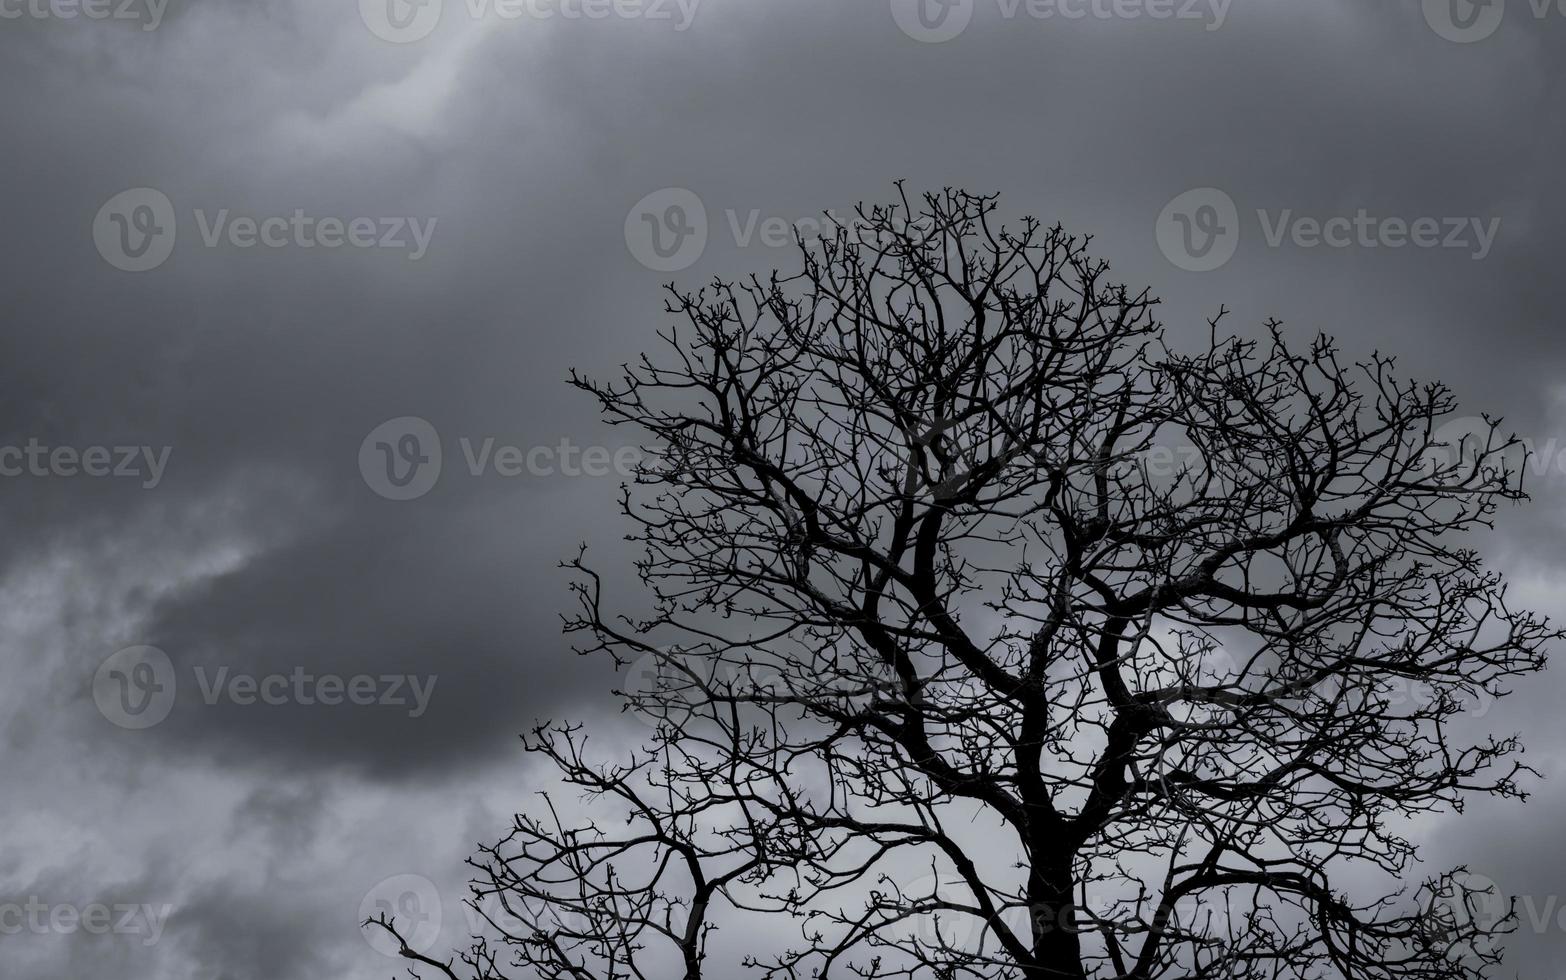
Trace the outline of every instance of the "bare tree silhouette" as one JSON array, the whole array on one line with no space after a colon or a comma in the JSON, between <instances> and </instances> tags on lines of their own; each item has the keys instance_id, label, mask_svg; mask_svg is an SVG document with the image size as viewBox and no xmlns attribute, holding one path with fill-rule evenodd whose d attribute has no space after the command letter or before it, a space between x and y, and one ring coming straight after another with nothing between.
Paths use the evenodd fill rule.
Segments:
<instances>
[{"instance_id":1,"label":"bare tree silhouette","mask_svg":"<svg viewBox=\"0 0 1566 980\"><path fill-rule=\"evenodd\" d=\"M1165 345L1150 296L1114 282L1083 240L1032 220L999 227L995 199L951 190L912 199L899 196L802 250L803 271L671 294L665 356L643 358L615 382L571 379L663 453L623 494L652 611L635 619L613 614L584 555L573 560L582 650L652 665L658 682L622 692L627 708L656 722L647 744L627 757L594 760L579 726L539 726L527 742L604 813L592 824L572 820L548 797L475 858L474 900L494 928L452 961L402 949L414 966L452 978L827 977L1150 978L1478 978L1495 966L1512 911L1456 870L1414 881L1407 818L1461 807L1474 793L1524 798L1517 740L1486 735L1467 708L1505 694L1507 680L1539 669L1556 629L1507 603L1504 585L1459 538L1523 495L1515 444L1487 420L1479 444L1447 445L1434 433L1455 407L1447 388L1398 380L1388 357L1348 364L1325 337L1294 351L1275 322L1260 341L1221 336L1219 314L1201 351L1183 354ZM722 962L707 954L716 925L787 922L777 949Z\"/></svg>"}]
</instances>

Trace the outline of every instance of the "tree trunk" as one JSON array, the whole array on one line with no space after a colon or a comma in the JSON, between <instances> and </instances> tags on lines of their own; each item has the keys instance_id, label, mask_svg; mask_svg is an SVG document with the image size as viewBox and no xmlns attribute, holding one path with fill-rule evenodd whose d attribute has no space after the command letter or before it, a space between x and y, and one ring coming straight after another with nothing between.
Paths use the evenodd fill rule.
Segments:
<instances>
[{"instance_id":1,"label":"tree trunk","mask_svg":"<svg viewBox=\"0 0 1566 980\"><path fill-rule=\"evenodd\" d=\"M1059 859L1036 859L1029 881L1029 896L1032 913L1032 936L1035 962L1024 969L1024 975L1031 980L1085 980L1077 922L1069 855Z\"/></svg>"}]
</instances>

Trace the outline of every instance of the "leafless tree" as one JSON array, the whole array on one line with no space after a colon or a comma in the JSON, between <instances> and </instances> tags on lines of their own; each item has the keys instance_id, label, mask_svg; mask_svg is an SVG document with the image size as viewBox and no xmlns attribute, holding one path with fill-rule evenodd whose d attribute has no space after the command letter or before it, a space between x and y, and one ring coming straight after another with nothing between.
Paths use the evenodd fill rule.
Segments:
<instances>
[{"instance_id":1,"label":"leafless tree","mask_svg":"<svg viewBox=\"0 0 1566 980\"><path fill-rule=\"evenodd\" d=\"M621 665L638 664L657 679L621 691L628 709L655 722L645 746L596 760L576 725L540 726L527 740L603 818L584 823L547 796L475 860L474 900L494 929L450 962L403 948L414 969L452 978L828 977L1151 978L1473 978L1491 973L1512 914L1457 870L1419 879L1408 823L1481 794L1525 797L1516 738L1490 736L1470 709L1540 667L1557 630L1508 603L1503 583L1462 539L1522 493L1517 445L1490 422L1456 445L1437 434L1455 405L1446 387L1400 380L1384 355L1349 364L1326 337L1296 351L1275 322L1257 339L1224 336L1220 312L1194 354L1165 343L1150 296L1114 282L1083 240L1030 219L1001 227L994 199L950 190L913 198L899 194L802 248L803 270L671 293L666 347L611 382L572 379L661 454L623 493L650 611L617 616L584 554L569 562L580 607L566 627ZM709 940L727 924L754 932L786 923L776 950L719 960Z\"/></svg>"}]
</instances>

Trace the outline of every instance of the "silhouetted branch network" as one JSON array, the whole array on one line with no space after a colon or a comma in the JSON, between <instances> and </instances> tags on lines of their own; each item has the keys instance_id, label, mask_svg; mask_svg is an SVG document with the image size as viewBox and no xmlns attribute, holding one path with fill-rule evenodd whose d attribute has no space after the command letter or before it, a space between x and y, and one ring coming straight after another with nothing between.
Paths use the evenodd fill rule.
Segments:
<instances>
[{"instance_id":1,"label":"silhouetted branch network","mask_svg":"<svg viewBox=\"0 0 1566 980\"><path fill-rule=\"evenodd\" d=\"M1387 356L1349 364L1325 337L1296 352L1273 321L1259 340L1222 336L1220 312L1202 349L1182 354L1165 344L1150 295L1114 282L1083 240L1032 220L1001 228L994 199L951 190L912 199L899 196L802 249L802 271L670 293L664 347L611 382L571 379L661 453L622 495L652 612L632 620L606 609L603 580L582 555L571 561L580 608L566 629L657 682L621 692L628 710L655 723L645 745L595 760L578 725L540 726L527 741L601 817L585 823L547 797L475 860L474 898L493 932L448 963L403 950L419 969L455 978L993 978L1470 978L1488 974L1514 918L1458 869L1412 884L1407 818L1461 808L1471 795L1525 796L1516 739L1485 736L1465 710L1541 666L1556 629L1508 603L1504 583L1459 539L1522 494L1518 445L1487 420L1477 440L1444 441L1438 430L1456 407L1446 387L1398 380ZM715 928L744 930L743 952L719 961Z\"/></svg>"}]
</instances>

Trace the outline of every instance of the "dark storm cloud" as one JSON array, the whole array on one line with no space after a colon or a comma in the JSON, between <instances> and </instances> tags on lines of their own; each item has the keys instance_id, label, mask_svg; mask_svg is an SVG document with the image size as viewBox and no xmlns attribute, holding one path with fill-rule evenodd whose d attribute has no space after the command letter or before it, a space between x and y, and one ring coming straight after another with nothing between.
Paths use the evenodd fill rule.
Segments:
<instances>
[{"instance_id":1,"label":"dark storm cloud","mask_svg":"<svg viewBox=\"0 0 1566 980\"><path fill-rule=\"evenodd\" d=\"M279 888L248 894L218 885L192 897L192 906L174 922L172 941L179 943L197 970L235 980L303 980L330 974L343 966L340 952L349 931L346 916L334 920L320 915L308 902L290 902L287 884L279 883Z\"/></svg>"},{"instance_id":2,"label":"dark storm cloud","mask_svg":"<svg viewBox=\"0 0 1566 980\"><path fill-rule=\"evenodd\" d=\"M566 600L564 578L554 567L557 555L568 554L574 542L535 518L545 496L454 514L435 511L426 519L407 510L422 502L368 504L355 521L262 556L171 600L156 611L145 629L150 643L168 651L179 675L176 711L159 731L173 753L183 744L216 753L225 763L276 756L295 768L357 764L385 773L468 764L510 751L515 734L589 691L584 672L603 690L614 678L607 664L578 660L560 634L558 612ZM360 704L349 700L350 685L359 685Z\"/></svg>"},{"instance_id":3,"label":"dark storm cloud","mask_svg":"<svg viewBox=\"0 0 1566 980\"><path fill-rule=\"evenodd\" d=\"M1469 44L1442 39L1417 4L1234 2L1221 21L1036 18L981 0L961 36L930 45L907 36L886 3L707 1L685 31L645 20L474 22L454 0L427 40L397 46L375 38L352 3L176 3L158 28L29 18L0 22L0 123L6 134L0 269L9 325L0 337L0 445L171 447L161 481L54 476L0 478L6 574L25 584L47 560L70 561L70 652L50 650L50 676L71 679L59 713L23 705L30 767L60 751L43 730L134 748L153 781L181 775L303 781L213 808L213 822L270 828L231 857L237 879L272 852L348 846L286 831L332 821L310 802L309 779L342 772L346 798L442 773L484 780L515 765L513 736L537 716L579 711L611 683L604 665L569 656L556 617L568 601L556 562L586 538L611 577L628 578L613 502L618 476L468 474L461 439L519 447L621 446L635 437L596 424L591 403L560 383L572 365L602 374L654 343L662 283L791 266L793 256L745 230L889 196L891 178L1001 192L1006 213L1030 212L1091 234L1127 282L1154 286L1175 339L1197 338L1223 302L1242 332L1277 314L1297 332L1333 331L1352 355L1396 351L1410 372L1451 380L1469 408L1493 411L1540 444L1564 435L1557 316L1566 298L1559 262L1562 59L1566 23L1513 2L1495 36ZM384 962L334 917L359 896L250 884L206 887L174 930L165 967L130 964L131 976L385 976ZM234 672L438 675L422 717L367 706L202 704L195 666ZM1268 245L1263 219L1353 217L1361 208L1379 217L1500 219L1492 250L1478 262L1459 250ZM130 642L160 645L183 673L175 713L150 733L122 733L95 716L85 683L104 656ZM239 247L224 232L210 248L202 234L221 211L233 218L417 219L430 229L428 249ZM101 204L137 186L159 189L175 207L179 236L168 262L147 273L123 273L100 258L91 232ZM1243 225L1234 258L1213 273L1186 273L1159 251L1154 222L1177 194L1210 186L1231 196ZM427 419L442 438L444 472L429 494L400 503L377 496L358 466L360 444L377 425L406 415ZM1533 508L1506 514L1491 551L1537 602L1556 602L1564 474L1542 472ZM1441 857L1474 850L1537 890L1566 879L1561 857L1525 832L1557 821L1562 798L1542 793L1503 835L1465 820L1440 825ZM672 274L643 267L623 238L628 210L650 192L689 189L707 210L707 248ZM1547 756L1566 744L1554 707L1566 681L1553 674L1495 712ZM1564 942L1552 933L1523 946L1519 975L1544 976ZM62 785L36 805L72 813L113 803ZM64 944L40 975L87 975L87 949ZM390 870L370 850L337 855L371 883ZM422 804L386 818L411 836L441 808ZM140 583L109 573L150 555ZM122 846L155 860L143 827ZM37 670L35 658L12 649L13 669ZM18 586L15 618L38 598Z\"/></svg>"}]
</instances>

